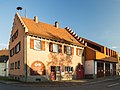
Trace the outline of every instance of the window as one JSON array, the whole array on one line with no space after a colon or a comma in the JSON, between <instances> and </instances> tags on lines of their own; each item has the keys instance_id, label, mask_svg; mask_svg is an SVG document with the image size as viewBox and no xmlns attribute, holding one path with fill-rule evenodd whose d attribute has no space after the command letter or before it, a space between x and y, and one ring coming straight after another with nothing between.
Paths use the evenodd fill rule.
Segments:
<instances>
[{"instance_id":1,"label":"window","mask_svg":"<svg viewBox=\"0 0 120 90\"><path fill-rule=\"evenodd\" d=\"M49 43L49 51L52 52L58 53L62 53L62 45L58 44Z\"/></svg>"},{"instance_id":2,"label":"window","mask_svg":"<svg viewBox=\"0 0 120 90\"><path fill-rule=\"evenodd\" d=\"M12 38L12 42L17 38L18 34L18 30L13 34Z\"/></svg>"},{"instance_id":3,"label":"window","mask_svg":"<svg viewBox=\"0 0 120 90\"><path fill-rule=\"evenodd\" d=\"M68 46L64 46L64 53L71 55L72 53L72 48Z\"/></svg>"},{"instance_id":4,"label":"window","mask_svg":"<svg viewBox=\"0 0 120 90\"><path fill-rule=\"evenodd\" d=\"M68 46L66 49L67 54L72 54L72 48Z\"/></svg>"},{"instance_id":5,"label":"window","mask_svg":"<svg viewBox=\"0 0 120 90\"><path fill-rule=\"evenodd\" d=\"M60 71L60 66L57 66L56 69L56 71Z\"/></svg>"},{"instance_id":6,"label":"window","mask_svg":"<svg viewBox=\"0 0 120 90\"><path fill-rule=\"evenodd\" d=\"M65 69L65 71L70 71L70 67L68 66L66 66Z\"/></svg>"},{"instance_id":7,"label":"window","mask_svg":"<svg viewBox=\"0 0 120 90\"><path fill-rule=\"evenodd\" d=\"M73 72L73 67L67 66L65 66L65 71L69 72Z\"/></svg>"},{"instance_id":8,"label":"window","mask_svg":"<svg viewBox=\"0 0 120 90\"><path fill-rule=\"evenodd\" d=\"M79 48L76 48L76 55L81 56L83 54L83 50Z\"/></svg>"},{"instance_id":9,"label":"window","mask_svg":"<svg viewBox=\"0 0 120 90\"><path fill-rule=\"evenodd\" d=\"M70 67L70 71L73 72L73 67Z\"/></svg>"},{"instance_id":10,"label":"window","mask_svg":"<svg viewBox=\"0 0 120 90\"><path fill-rule=\"evenodd\" d=\"M106 48L106 55L108 55L108 48Z\"/></svg>"},{"instance_id":11,"label":"window","mask_svg":"<svg viewBox=\"0 0 120 90\"><path fill-rule=\"evenodd\" d=\"M53 44L51 43L49 43L49 51L52 52L53 50Z\"/></svg>"},{"instance_id":12,"label":"window","mask_svg":"<svg viewBox=\"0 0 120 90\"><path fill-rule=\"evenodd\" d=\"M20 69L20 61L18 61L18 63L17 68Z\"/></svg>"},{"instance_id":13,"label":"window","mask_svg":"<svg viewBox=\"0 0 120 90\"><path fill-rule=\"evenodd\" d=\"M61 53L62 53L62 45L59 45L58 43L58 52Z\"/></svg>"},{"instance_id":14,"label":"window","mask_svg":"<svg viewBox=\"0 0 120 90\"><path fill-rule=\"evenodd\" d=\"M30 41L30 48L33 49L37 50L41 50L45 51L45 41L37 40L31 38Z\"/></svg>"},{"instance_id":15,"label":"window","mask_svg":"<svg viewBox=\"0 0 120 90\"><path fill-rule=\"evenodd\" d=\"M10 67L11 70L14 69L14 63L12 63L11 62Z\"/></svg>"},{"instance_id":16,"label":"window","mask_svg":"<svg viewBox=\"0 0 120 90\"><path fill-rule=\"evenodd\" d=\"M51 72L55 72L56 70L56 66L51 66Z\"/></svg>"},{"instance_id":17,"label":"window","mask_svg":"<svg viewBox=\"0 0 120 90\"><path fill-rule=\"evenodd\" d=\"M41 50L41 41L39 40L34 40L34 49L37 50Z\"/></svg>"},{"instance_id":18,"label":"window","mask_svg":"<svg viewBox=\"0 0 120 90\"><path fill-rule=\"evenodd\" d=\"M14 54L14 49L13 47L10 51L10 56L11 58Z\"/></svg>"},{"instance_id":19,"label":"window","mask_svg":"<svg viewBox=\"0 0 120 90\"><path fill-rule=\"evenodd\" d=\"M20 69L20 61L18 61L16 62L15 63L15 69ZM11 66L14 67L13 65ZM13 62L12 65L13 64L14 64Z\"/></svg>"},{"instance_id":20,"label":"window","mask_svg":"<svg viewBox=\"0 0 120 90\"><path fill-rule=\"evenodd\" d=\"M17 69L17 62L15 62L15 69Z\"/></svg>"},{"instance_id":21,"label":"window","mask_svg":"<svg viewBox=\"0 0 120 90\"><path fill-rule=\"evenodd\" d=\"M57 44L53 44L53 52L59 53L58 52L58 45Z\"/></svg>"},{"instance_id":22,"label":"window","mask_svg":"<svg viewBox=\"0 0 120 90\"><path fill-rule=\"evenodd\" d=\"M12 48L10 51L10 57L12 57L12 56L20 51L20 42L14 47L16 48Z\"/></svg>"},{"instance_id":23,"label":"window","mask_svg":"<svg viewBox=\"0 0 120 90\"><path fill-rule=\"evenodd\" d=\"M15 53L18 53L20 50L20 41L15 47Z\"/></svg>"}]
</instances>

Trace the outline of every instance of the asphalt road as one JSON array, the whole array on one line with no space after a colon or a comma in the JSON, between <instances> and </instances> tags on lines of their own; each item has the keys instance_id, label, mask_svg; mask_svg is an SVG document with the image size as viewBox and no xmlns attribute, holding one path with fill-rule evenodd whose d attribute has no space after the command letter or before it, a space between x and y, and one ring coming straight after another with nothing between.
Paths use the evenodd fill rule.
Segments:
<instances>
[{"instance_id":1,"label":"asphalt road","mask_svg":"<svg viewBox=\"0 0 120 90\"><path fill-rule=\"evenodd\" d=\"M79 84L75 83L75 84L73 83L63 86L58 87L60 86L55 87L53 86L46 87L40 86L28 85L14 84L8 84L0 83L0 90L91 90L89 89L94 90L120 90L120 79L114 79L116 80L112 80L101 82L91 82L80 85L82 84Z\"/></svg>"}]
</instances>

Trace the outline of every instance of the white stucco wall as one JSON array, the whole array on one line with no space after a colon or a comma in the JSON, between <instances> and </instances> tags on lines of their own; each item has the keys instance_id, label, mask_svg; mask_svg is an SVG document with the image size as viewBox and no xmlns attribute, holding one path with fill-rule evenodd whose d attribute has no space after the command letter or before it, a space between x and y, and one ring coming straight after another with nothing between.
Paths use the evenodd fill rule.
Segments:
<instances>
[{"instance_id":1,"label":"white stucco wall","mask_svg":"<svg viewBox=\"0 0 120 90\"><path fill-rule=\"evenodd\" d=\"M94 60L88 60L90 61L85 61L85 74L94 74Z\"/></svg>"},{"instance_id":2,"label":"white stucco wall","mask_svg":"<svg viewBox=\"0 0 120 90\"><path fill-rule=\"evenodd\" d=\"M32 63L38 60L38 61L42 61L40 62L44 63L45 67L46 65L46 69L48 73L49 75L50 73L50 67L48 66L48 62L51 62L51 56L49 55L51 55L49 51L49 42L58 43L56 42L47 40L33 37L29 36L27 36L27 63L28 67L31 67ZM30 38L41 40L45 41L45 51L38 50L30 49ZM66 58L70 58L71 56L72 60L71 58L72 62L73 63L69 65L72 66L75 72L76 65L77 67L78 63L83 64L82 60L82 56L77 56L76 53L76 47L78 46L72 46L71 44L71 47L74 47L74 55L69 56L69 57L65 55L66 54L62 54L63 58L66 57ZM56 55L56 57L58 60L61 56L61 55L57 53L53 53L53 55ZM30 71L28 69L28 75L30 75ZM84 48L78 47L82 49ZM59 63L56 65L57 66ZM74 75L75 73L74 71Z\"/></svg>"},{"instance_id":3,"label":"white stucco wall","mask_svg":"<svg viewBox=\"0 0 120 90\"><path fill-rule=\"evenodd\" d=\"M9 59L6 63L2 62L1 64L0 62L0 76L8 76L8 69ZM5 70L6 68L6 72Z\"/></svg>"},{"instance_id":4,"label":"white stucco wall","mask_svg":"<svg viewBox=\"0 0 120 90\"><path fill-rule=\"evenodd\" d=\"M0 76L5 76L5 70L4 72L5 67L5 63L0 63Z\"/></svg>"}]
</instances>

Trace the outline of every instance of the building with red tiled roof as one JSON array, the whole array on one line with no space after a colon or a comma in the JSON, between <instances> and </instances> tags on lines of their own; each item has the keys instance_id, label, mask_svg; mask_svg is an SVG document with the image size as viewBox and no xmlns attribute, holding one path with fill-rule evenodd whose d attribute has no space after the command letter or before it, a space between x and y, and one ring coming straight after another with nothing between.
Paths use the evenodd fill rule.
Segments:
<instances>
[{"instance_id":1,"label":"building with red tiled roof","mask_svg":"<svg viewBox=\"0 0 120 90\"><path fill-rule=\"evenodd\" d=\"M38 17L34 17L34 19L31 19L22 17L17 13L16 13L11 33L9 45L10 55L9 61L10 59L9 66L10 66L9 71L9 76L12 78L28 82L33 81L31 82L50 80L66 80L79 79L83 78L84 73L83 69L84 55L83 51L84 49L84 45L80 43L70 34L69 34L67 30L63 28L59 28L58 23L59 22L55 22L55 25L52 25L41 22L39 22Z\"/></svg>"},{"instance_id":2,"label":"building with red tiled roof","mask_svg":"<svg viewBox=\"0 0 120 90\"><path fill-rule=\"evenodd\" d=\"M0 50L0 56L4 55L8 55L9 57L9 50L5 48L5 49Z\"/></svg>"},{"instance_id":3,"label":"building with red tiled roof","mask_svg":"<svg viewBox=\"0 0 120 90\"><path fill-rule=\"evenodd\" d=\"M8 76L8 70L9 56L9 50L5 49L1 49L3 50L0 50L0 76Z\"/></svg>"},{"instance_id":4,"label":"building with red tiled roof","mask_svg":"<svg viewBox=\"0 0 120 90\"><path fill-rule=\"evenodd\" d=\"M75 39L81 43L85 42L84 43L86 44L84 49L85 55L85 64L84 62L85 66L84 64L85 69L85 73L84 73L86 78L96 78L103 77L112 76L116 75L116 65L118 62L118 52L117 52L97 43L84 38L80 37L73 31L68 28L66 28L69 33L74 37L77 38Z\"/></svg>"}]
</instances>

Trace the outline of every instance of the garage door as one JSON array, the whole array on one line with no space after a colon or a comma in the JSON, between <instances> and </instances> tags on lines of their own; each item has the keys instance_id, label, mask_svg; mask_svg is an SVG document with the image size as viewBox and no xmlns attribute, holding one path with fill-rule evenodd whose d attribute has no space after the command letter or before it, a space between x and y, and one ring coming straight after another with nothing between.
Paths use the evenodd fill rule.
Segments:
<instances>
[{"instance_id":1,"label":"garage door","mask_svg":"<svg viewBox=\"0 0 120 90\"><path fill-rule=\"evenodd\" d=\"M99 78L100 77L104 77L104 63L102 62L97 62L97 77Z\"/></svg>"},{"instance_id":2,"label":"garage door","mask_svg":"<svg viewBox=\"0 0 120 90\"><path fill-rule=\"evenodd\" d=\"M110 76L110 63L105 63L105 76Z\"/></svg>"}]
</instances>

